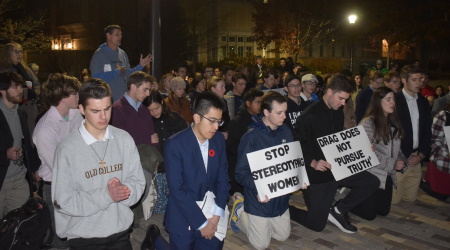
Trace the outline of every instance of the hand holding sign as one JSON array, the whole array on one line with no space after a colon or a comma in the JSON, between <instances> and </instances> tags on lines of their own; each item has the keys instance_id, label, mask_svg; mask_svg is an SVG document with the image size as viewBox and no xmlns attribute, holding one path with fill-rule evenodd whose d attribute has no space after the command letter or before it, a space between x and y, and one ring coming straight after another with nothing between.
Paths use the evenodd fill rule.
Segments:
<instances>
[{"instance_id":1,"label":"hand holding sign","mask_svg":"<svg viewBox=\"0 0 450 250\"><path fill-rule=\"evenodd\" d=\"M315 170L320 171L328 171L326 170L331 169L331 164L326 161L322 160L316 161L317 160L312 160L311 165Z\"/></svg>"},{"instance_id":2,"label":"hand holding sign","mask_svg":"<svg viewBox=\"0 0 450 250\"><path fill-rule=\"evenodd\" d=\"M318 142L321 147L326 159L326 162L330 164L330 168L336 180L340 180L347 177L379 165L379 161L374 152L368 137L362 126L351 128L334 134L325 136L317 139ZM322 167L313 167L317 170L324 171Z\"/></svg>"},{"instance_id":3,"label":"hand holding sign","mask_svg":"<svg viewBox=\"0 0 450 250\"><path fill-rule=\"evenodd\" d=\"M278 197L298 190L304 185L309 185L309 180L306 173L304 161L300 143L297 141L264 149L247 154L248 161L253 179L258 192L258 201L264 203L270 201L270 199Z\"/></svg>"}]
</instances>

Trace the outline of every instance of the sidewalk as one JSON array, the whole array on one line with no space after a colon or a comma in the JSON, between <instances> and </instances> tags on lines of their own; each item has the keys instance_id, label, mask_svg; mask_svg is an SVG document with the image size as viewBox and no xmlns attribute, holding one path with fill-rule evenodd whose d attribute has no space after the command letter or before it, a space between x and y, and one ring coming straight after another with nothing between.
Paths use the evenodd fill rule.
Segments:
<instances>
[{"instance_id":1,"label":"sidewalk","mask_svg":"<svg viewBox=\"0 0 450 250\"><path fill-rule=\"evenodd\" d=\"M385 217L378 217L373 221L367 221L351 214L352 221L358 228L358 232L354 234L344 233L329 222L324 231L319 233L310 230L292 221L292 230L291 235L284 243L272 239L270 249L281 249L285 250L292 249L450 249L450 198L445 202L438 201L419 190L418 200L412 203L403 202L392 206L390 214ZM168 235L164 230L162 225L164 214L155 214L147 221L141 221L139 229L134 230L132 237L133 249L140 249L140 242L144 239L146 229L149 224L155 224L160 227L163 236L168 240ZM225 240L224 249L253 249L246 236L242 233L233 233L230 229ZM299 192L291 197L291 204L305 209L302 194Z\"/></svg>"}]
</instances>

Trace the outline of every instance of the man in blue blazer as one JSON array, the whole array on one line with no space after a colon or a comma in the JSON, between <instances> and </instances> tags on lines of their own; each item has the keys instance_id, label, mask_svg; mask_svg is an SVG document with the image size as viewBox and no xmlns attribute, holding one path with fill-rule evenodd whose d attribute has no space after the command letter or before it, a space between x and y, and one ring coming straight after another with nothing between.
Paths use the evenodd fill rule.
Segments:
<instances>
[{"instance_id":1,"label":"man in blue blazer","mask_svg":"<svg viewBox=\"0 0 450 250\"><path fill-rule=\"evenodd\" d=\"M222 100L212 93L202 93L196 99L193 110L193 125L168 139L165 146L165 155L166 173L169 189L169 197L165 217L165 227L169 233L171 249L219 249L223 248L223 242L214 237L220 217L225 217L225 207L229 198L228 167L226 152L225 139L221 133L216 133L219 127L223 122L222 117L223 105ZM213 192L215 196L214 216L208 220L195 201L202 201L207 191Z\"/></svg>"}]
</instances>

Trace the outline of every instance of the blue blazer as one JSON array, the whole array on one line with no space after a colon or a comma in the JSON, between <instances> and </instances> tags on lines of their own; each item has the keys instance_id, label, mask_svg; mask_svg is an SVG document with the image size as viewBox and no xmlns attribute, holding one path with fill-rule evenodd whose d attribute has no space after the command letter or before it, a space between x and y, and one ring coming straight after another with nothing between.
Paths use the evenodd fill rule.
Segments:
<instances>
[{"instance_id":1,"label":"blue blazer","mask_svg":"<svg viewBox=\"0 0 450 250\"><path fill-rule=\"evenodd\" d=\"M198 142L192 128L190 127L171 137L166 141L164 155L166 171L166 176L169 188L169 195L164 222L167 230L179 234L187 234L189 225L192 230L197 229L207 220L196 202L203 200L204 196L207 191L212 191L216 196L215 201L217 206L224 209L228 201L230 186L228 180L228 164L226 156L226 149L225 140L222 134L218 131L209 141L207 173L203 160Z\"/></svg>"}]
</instances>

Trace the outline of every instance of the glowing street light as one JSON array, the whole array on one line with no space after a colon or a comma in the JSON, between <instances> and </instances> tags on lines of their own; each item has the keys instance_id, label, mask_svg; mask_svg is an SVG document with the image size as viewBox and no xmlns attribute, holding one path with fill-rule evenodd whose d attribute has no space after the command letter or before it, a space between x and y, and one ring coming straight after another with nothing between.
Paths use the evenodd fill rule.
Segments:
<instances>
[{"instance_id":1,"label":"glowing street light","mask_svg":"<svg viewBox=\"0 0 450 250\"><path fill-rule=\"evenodd\" d=\"M350 24L354 24L356 22L357 16L353 14L349 16L348 15L348 19Z\"/></svg>"},{"instance_id":2,"label":"glowing street light","mask_svg":"<svg viewBox=\"0 0 450 250\"><path fill-rule=\"evenodd\" d=\"M350 72L353 72L353 47L351 39L350 42ZM349 15L348 18L350 24L355 24L357 17L356 15L352 14L353 15Z\"/></svg>"}]
</instances>

